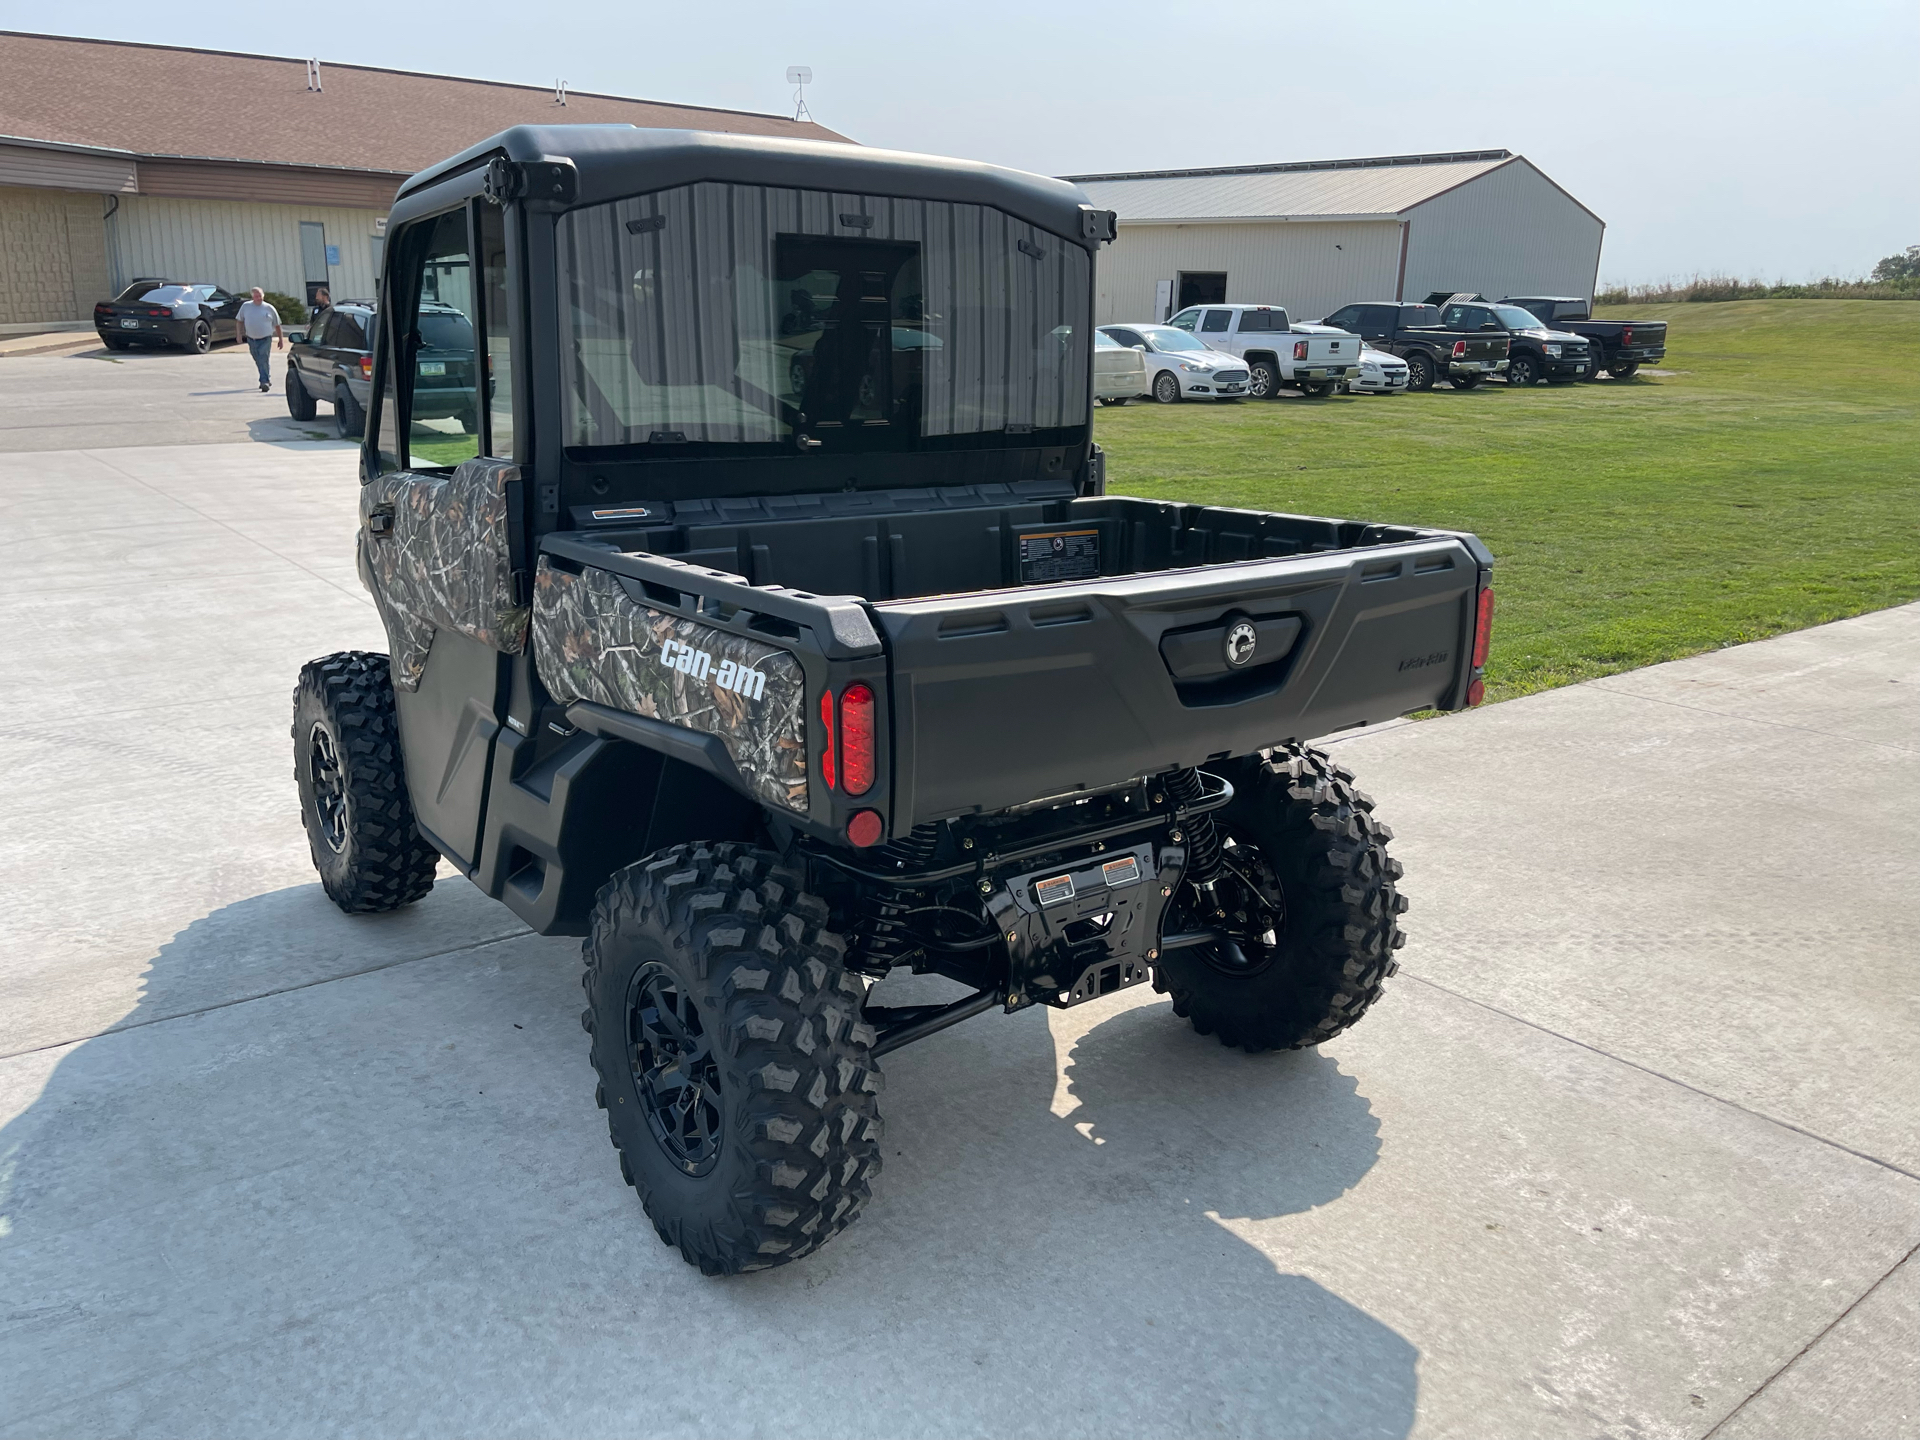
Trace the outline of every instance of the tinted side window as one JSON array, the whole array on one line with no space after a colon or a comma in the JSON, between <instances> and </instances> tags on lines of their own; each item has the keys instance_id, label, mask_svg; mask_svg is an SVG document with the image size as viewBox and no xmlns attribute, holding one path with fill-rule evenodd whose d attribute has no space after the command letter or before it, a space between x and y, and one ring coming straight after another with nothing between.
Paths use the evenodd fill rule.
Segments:
<instances>
[{"instance_id":1,"label":"tinted side window","mask_svg":"<svg viewBox=\"0 0 1920 1440\"><path fill-rule=\"evenodd\" d=\"M1442 324L1440 312L1437 307L1423 304L1410 304L1399 307L1399 324L1403 327L1436 327Z\"/></svg>"},{"instance_id":2,"label":"tinted side window","mask_svg":"<svg viewBox=\"0 0 1920 1440\"><path fill-rule=\"evenodd\" d=\"M1194 328L1200 313L1198 310L1188 310L1180 313L1167 322L1170 326L1191 332Z\"/></svg>"},{"instance_id":3,"label":"tinted side window","mask_svg":"<svg viewBox=\"0 0 1920 1440\"><path fill-rule=\"evenodd\" d=\"M1362 333L1370 335L1385 335L1393 329L1395 315L1394 307L1386 305L1368 305L1360 307L1359 326Z\"/></svg>"},{"instance_id":4,"label":"tinted side window","mask_svg":"<svg viewBox=\"0 0 1920 1440\"><path fill-rule=\"evenodd\" d=\"M1347 306L1326 317L1324 323L1342 329L1353 329L1357 322L1361 307L1357 306Z\"/></svg>"},{"instance_id":5,"label":"tinted side window","mask_svg":"<svg viewBox=\"0 0 1920 1440\"><path fill-rule=\"evenodd\" d=\"M364 350L368 348L365 334L361 326L353 316L335 310L327 318L323 343L330 347L354 350Z\"/></svg>"},{"instance_id":6,"label":"tinted side window","mask_svg":"<svg viewBox=\"0 0 1920 1440\"><path fill-rule=\"evenodd\" d=\"M1449 305L1443 310L1441 324L1446 328L1457 329L1472 328L1467 321L1468 307L1460 305Z\"/></svg>"},{"instance_id":7,"label":"tinted side window","mask_svg":"<svg viewBox=\"0 0 1920 1440\"><path fill-rule=\"evenodd\" d=\"M1496 323L1492 312L1480 307L1461 307L1463 316L1461 328L1470 329L1478 329L1483 326Z\"/></svg>"},{"instance_id":8,"label":"tinted side window","mask_svg":"<svg viewBox=\"0 0 1920 1440\"><path fill-rule=\"evenodd\" d=\"M1271 326L1271 312L1262 310L1250 310L1242 312L1240 317L1239 332L1243 334L1254 333L1269 333Z\"/></svg>"},{"instance_id":9,"label":"tinted side window","mask_svg":"<svg viewBox=\"0 0 1920 1440\"><path fill-rule=\"evenodd\" d=\"M1129 347L1138 346L1144 344L1143 338L1133 331L1122 329L1111 329L1106 332L1123 346Z\"/></svg>"},{"instance_id":10,"label":"tinted side window","mask_svg":"<svg viewBox=\"0 0 1920 1440\"><path fill-rule=\"evenodd\" d=\"M1231 323L1232 312L1224 310L1209 310L1206 314L1201 330L1206 333L1223 333L1228 331Z\"/></svg>"}]
</instances>

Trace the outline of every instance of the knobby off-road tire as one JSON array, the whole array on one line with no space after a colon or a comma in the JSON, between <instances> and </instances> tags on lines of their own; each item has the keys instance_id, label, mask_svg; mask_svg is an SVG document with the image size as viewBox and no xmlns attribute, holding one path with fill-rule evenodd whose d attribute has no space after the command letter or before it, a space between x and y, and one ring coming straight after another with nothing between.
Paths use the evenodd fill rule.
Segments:
<instances>
[{"instance_id":1,"label":"knobby off-road tire","mask_svg":"<svg viewBox=\"0 0 1920 1440\"><path fill-rule=\"evenodd\" d=\"M312 857L326 894L347 914L391 911L422 898L431 890L439 855L419 833L406 784L387 655L343 651L304 665L294 693L295 776Z\"/></svg>"},{"instance_id":2,"label":"knobby off-road tire","mask_svg":"<svg viewBox=\"0 0 1920 1440\"><path fill-rule=\"evenodd\" d=\"M674 847L618 872L600 892L584 950L587 1009L581 1014L623 1177L635 1188L661 1239L709 1276L764 1269L808 1255L852 1223L871 1197L870 1184L881 1168L880 1069L871 1054L876 1032L860 1019L863 989L843 968L844 941L826 928L827 904L802 890L802 872L747 844L693 844Z\"/></svg>"},{"instance_id":3,"label":"knobby off-road tire","mask_svg":"<svg viewBox=\"0 0 1920 1440\"><path fill-rule=\"evenodd\" d=\"M342 382L336 386L333 400L336 432L341 439L361 438L364 430L365 413L346 384Z\"/></svg>"},{"instance_id":4,"label":"knobby off-road tire","mask_svg":"<svg viewBox=\"0 0 1920 1440\"><path fill-rule=\"evenodd\" d=\"M1312 1047L1337 1035L1360 1019L1398 968L1392 953L1405 943L1396 918L1408 908L1395 887L1404 870L1384 849L1392 832L1372 816L1373 801L1354 785L1352 775L1318 750L1296 744L1275 749L1232 775L1238 790L1232 804L1219 814L1221 827L1243 851L1251 842L1265 866L1263 881L1279 883L1285 911L1273 948L1262 957L1248 946L1249 967L1228 967L1210 946L1170 951L1155 964L1154 987L1171 996L1175 1013L1190 1020L1196 1031L1251 1052Z\"/></svg>"}]
</instances>

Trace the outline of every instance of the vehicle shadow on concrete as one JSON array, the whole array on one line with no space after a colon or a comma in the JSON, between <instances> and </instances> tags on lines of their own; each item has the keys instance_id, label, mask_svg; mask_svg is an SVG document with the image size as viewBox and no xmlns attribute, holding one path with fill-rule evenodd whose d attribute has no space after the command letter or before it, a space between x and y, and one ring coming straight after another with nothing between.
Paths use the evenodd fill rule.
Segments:
<instances>
[{"instance_id":1,"label":"vehicle shadow on concrete","mask_svg":"<svg viewBox=\"0 0 1920 1440\"><path fill-rule=\"evenodd\" d=\"M296 445L305 450L324 443L329 448L359 450L358 440L343 440L335 434L330 420L303 422L284 415L247 421L247 438L257 442L280 446Z\"/></svg>"},{"instance_id":2,"label":"vehicle shadow on concrete","mask_svg":"<svg viewBox=\"0 0 1920 1440\"><path fill-rule=\"evenodd\" d=\"M374 1412L394 1431L479 1434L515 1414L537 1432L565 1415L573 1433L749 1432L820 1386L831 1355L834 1433L1066 1435L1161 1432L1402 1438L1415 1418L1417 1351L1390 1328L1241 1238L1223 1221L1273 1222L1335 1203L1365 1177L1380 1153L1379 1127L1354 1077L1317 1052L1249 1057L1202 1038L1137 991L1064 1015L985 1016L888 1058L886 1169L862 1221L812 1258L756 1276L711 1281L660 1245L609 1149L580 1030L577 942L501 933L509 917L452 877L396 916L345 918L311 884L262 894L194 920L153 956L138 1004L113 1033L0 1067L0 1097L14 1118L0 1130L0 1412L22 1433L118 1431L131 1415L150 1428L294 1434L360 1426ZM632 1383L637 1356L700 1352L670 1407Z\"/></svg>"}]
</instances>

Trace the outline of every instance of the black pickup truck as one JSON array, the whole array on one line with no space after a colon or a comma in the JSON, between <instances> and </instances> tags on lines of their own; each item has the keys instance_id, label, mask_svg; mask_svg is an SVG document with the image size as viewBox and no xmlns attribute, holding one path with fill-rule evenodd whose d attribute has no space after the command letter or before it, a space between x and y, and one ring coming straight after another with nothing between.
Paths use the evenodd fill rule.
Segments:
<instances>
[{"instance_id":1,"label":"black pickup truck","mask_svg":"<svg viewBox=\"0 0 1920 1440\"><path fill-rule=\"evenodd\" d=\"M1576 297L1509 297L1504 303L1524 308L1549 327L1580 335L1588 340L1592 353L1592 365L1587 378L1596 378L1603 369L1616 380L1630 380L1644 364L1658 364L1666 355L1667 324L1661 321L1600 321L1591 318L1589 301Z\"/></svg>"},{"instance_id":2,"label":"black pickup truck","mask_svg":"<svg viewBox=\"0 0 1920 1440\"><path fill-rule=\"evenodd\" d=\"M1474 330L1454 330L1442 326L1440 308L1432 304L1393 302L1362 302L1344 306L1320 322L1360 335L1367 344L1405 359L1409 368L1409 390L1425 391L1444 378L1460 389L1471 389L1485 379L1505 371L1508 358L1507 335Z\"/></svg>"},{"instance_id":3,"label":"black pickup truck","mask_svg":"<svg viewBox=\"0 0 1920 1440\"><path fill-rule=\"evenodd\" d=\"M1440 306L1442 323L1449 327L1508 335L1510 346L1506 379L1511 386L1530 387L1543 380L1562 382L1591 377L1592 363L1589 343L1584 337L1545 325L1538 317L1516 304L1487 301L1483 295L1463 293L1428 295L1428 303Z\"/></svg>"},{"instance_id":4,"label":"black pickup truck","mask_svg":"<svg viewBox=\"0 0 1920 1440\"><path fill-rule=\"evenodd\" d=\"M361 462L359 569L386 627L391 653L341 652L307 664L294 693L295 782L325 893L349 913L393 910L425 895L443 858L541 933L585 935L582 1020L620 1168L663 1240L711 1275L759 1269L810 1254L860 1214L881 1164L880 1057L982 1011L1076 1006L1150 980L1199 1032L1250 1050L1314 1046L1360 1019L1394 969L1404 902L1372 801L1308 737L1481 700L1492 609L1491 556L1469 533L1108 495L1092 428L1093 258L1114 224L1071 184L977 164L834 144L608 126L514 128L406 181L392 207ZM450 305L469 323L489 384L465 371L476 455L447 467L439 438L414 439L417 406L446 400L416 362ZM946 1004L887 1004L888 974L932 971L967 988Z\"/></svg>"}]
</instances>

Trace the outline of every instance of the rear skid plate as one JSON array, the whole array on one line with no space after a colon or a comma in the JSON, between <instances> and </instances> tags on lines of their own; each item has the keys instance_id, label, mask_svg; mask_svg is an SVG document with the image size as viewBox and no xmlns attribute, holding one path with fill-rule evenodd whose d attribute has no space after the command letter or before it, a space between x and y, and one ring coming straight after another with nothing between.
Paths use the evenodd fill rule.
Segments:
<instances>
[{"instance_id":1,"label":"rear skid plate","mask_svg":"<svg viewBox=\"0 0 1920 1440\"><path fill-rule=\"evenodd\" d=\"M1180 883L1187 860L1185 845L1140 843L1098 854L1079 866L1035 871L1017 876L987 898L987 907L1007 941L1010 961L1009 1010L1032 999L1063 1009L1147 981L1157 950L1163 912Z\"/></svg>"}]
</instances>

